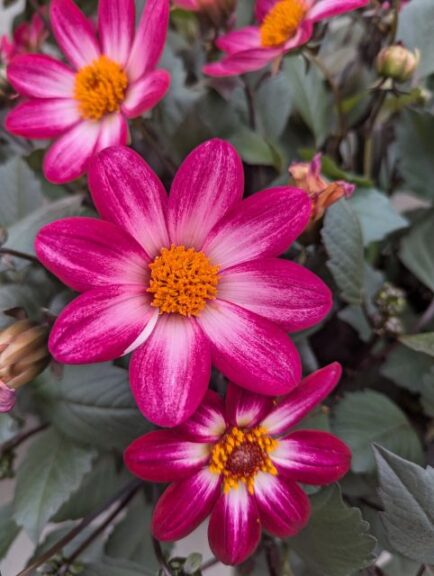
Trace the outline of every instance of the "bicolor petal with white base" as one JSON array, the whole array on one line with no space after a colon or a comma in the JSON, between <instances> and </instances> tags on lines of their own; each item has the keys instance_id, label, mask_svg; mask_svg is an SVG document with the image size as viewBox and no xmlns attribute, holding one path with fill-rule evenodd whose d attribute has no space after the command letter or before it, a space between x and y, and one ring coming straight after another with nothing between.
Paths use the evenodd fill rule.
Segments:
<instances>
[{"instance_id":1,"label":"bicolor petal with white base","mask_svg":"<svg viewBox=\"0 0 434 576\"><path fill-rule=\"evenodd\" d=\"M91 157L108 146L126 144L128 137L127 120L141 115L155 106L164 96L169 88L170 76L166 70L155 70L163 49L167 33L169 14L169 0L148 0L136 33L135 28L135 0L99 0L97 36L93 26L72 0L51 0L50 17L54 37L70 64L65 64L47 55L36 54L16 56L10 64L7 71L9 82L25 100L9 113L6 120L6 128L13 134L32 139L55 139L45 158L43 167L46 178L55 184L73 180L86 172Z\"/></svg>"},{"instance_id":2,"label":"bicolor petal with white base","mask_svg":"<svg viewBox=\"0 0 434 576\"><path fill-rule=\"evenodd\" d=\"M288 538L298 533L308 522L310 511L309 499L297 482L316 485L326 485L337 481L349 471L351 457L350 449L340 440L331 434L315 430L288 430L326 397L338 383L341 373L340 364L334 363L316 372L302 381L294 391L279 400L269 398L248 392L230 383L224 400L214 392L209 392L196 413L183 425L168 431L151 432L134 441L127 449L124 456L127 467L143 480L172 482L156 505L152 523L153 534L158 540L171 541L185 537L209 516L208 536L212 551L219 560L228 565L240 564L256 551L263 529L278 538ZM268 424L278 431L274 434Z\"/></svg>"},{"instance_id":3,"label":"bicolor petal with white base","mask_svg":"<svg viewBox=\"0 0 434 576\"><path fill-rule=\"evenodd\" d=\"M52 330L49 343L51 353L60 362L73 364L107 361L131 352L130 379L133 394L140 409L149 420L161 426L173 427L187 420L200 405L207 391L212 364L236 384L255 393L270 396L285 395L299 384L301 372L299 354L286 332L303 330L321 321L330 309L332 300L330 290L316 275L298 265L277 258L304 229L310 218L311 203L307 194L297 188L281 187L260 192L242 201L244 184L242 162L230 143L212 139L196 148L183 163L174 179L169 197L154 171L133 151L125 147L107 148L92 161L89 172L89 186L94 203L103 220L84 218L67 218L45 226L39 233L36 242L36 251L42 263L67 285L83 293L62 311ZM209 440L220 433L221 422L210 413L202 413L202 421L195 426L197 432L210 424ZM241 422L251 415L250 406L232 417Z\"/></svg>"}]
</instances>

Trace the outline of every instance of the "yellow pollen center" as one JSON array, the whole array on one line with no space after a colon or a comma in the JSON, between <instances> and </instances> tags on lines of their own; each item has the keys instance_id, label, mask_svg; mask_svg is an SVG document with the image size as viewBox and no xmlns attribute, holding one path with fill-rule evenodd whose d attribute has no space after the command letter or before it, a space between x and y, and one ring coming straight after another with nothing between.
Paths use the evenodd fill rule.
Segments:
<instances>
[{"instance_id":1,"label":"yellow pollen center","mask_svg":"<svg viewBox=\"0 0 434 576\"><path fill-rule=\"evenodd\" d=\"M182 245L177 246L172 245L170 249L162 248L160 253L149 266L151 270L150 284L147 291L153 295L152 307L158 307L161 313L175 313L185 316L197 316L205 308L207 301L215 299L217 292L219 266L213 266L204 253L191 248L187 249Z\"/></svg>"},{"instance_id":2,"label":"yellow pollen center","mask_svg":"<svg viewBox=\"0 0 434 576\"><path fill-rule=\"evenodd\" d=\"M123 102L128 85L128 77L119 64L111 60L105 56L101 56L96 60L78 71L75 78L74 97L78 102L79 108L82 118L92 120L100 120L104 115L118 111L121 103Z\"/></svg>"},{"instance_id":3,"label":"yellow pollen center","mask_svg":"<svg viewBox=\"0 0 434 576\"><path fill-rule=\"evenodd\" d=\"M278 441L270 437L264 428L260 427L249 430L245 430L235 427L212 449L209 468L211 472L223 476L223 485L225 494L233 488L237 489L240 482L246 485L249 493L253 494L255 477L260 471L276 476L278 472L268 455L278 447Z\"/></svg>"},{"instance_id":4,"label":"yellow pollen center","mask_svg":"<svg viewBox=\"0 0 434 576\"><path fill-rule=\"evenodd\" d=\"M265 17L261 25L260 30L261 43L263 47L276 47L283 44L295 35L306 14L307 10L304 0L279 0Z\"/></svg>"}]
</instances>

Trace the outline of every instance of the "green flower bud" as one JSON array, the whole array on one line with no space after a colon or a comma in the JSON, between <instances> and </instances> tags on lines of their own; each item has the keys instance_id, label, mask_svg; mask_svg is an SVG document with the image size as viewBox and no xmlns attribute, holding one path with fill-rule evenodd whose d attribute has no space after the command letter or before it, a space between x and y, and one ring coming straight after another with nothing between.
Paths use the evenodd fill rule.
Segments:
<instances>
[{"instance_id":1,"label":"green flower bud","mask_svg":"<svg viewBox=\"0 0 434 576\"><path fill-rule=\"evenodd\" d=\"M382 76L396 81L400 83L409 80L413 75L420 61L420 53L417 49L413 52L408 49L404 46L400 44L396 44L382 49L378 55L376 63L378 72Z\"/></svg>"}]
</instances>

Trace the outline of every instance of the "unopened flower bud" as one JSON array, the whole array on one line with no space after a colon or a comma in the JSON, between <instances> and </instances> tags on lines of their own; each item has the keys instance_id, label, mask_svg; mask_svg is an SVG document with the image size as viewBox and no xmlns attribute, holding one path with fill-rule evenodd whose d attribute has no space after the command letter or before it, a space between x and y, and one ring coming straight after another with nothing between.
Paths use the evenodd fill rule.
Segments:
<instances>
[{"instance_id":1,"label":"unopened flower bud","mask_svg":"<svg viewBox=\"0 0 434 576\"><path fill-rule=\"evenodd\" d=\"M404 332L404 327L401 321L398 317L391 317L386 320L383 329L385 334L389 336L396 337L401 336Z\"/></svg>"},{"instance_id":2,"label":"unopened flower bud","mask_svg":"<svg viewBox=\"0 0 434 576\"><path fill-rule=\"evenodd\" d=\"M383 315L388 316L398 316L404 311L406 304L405 292L399 288L389 283L385 283L376 295L375 298L375 303Z\"/></svg>"},{"instance_id":3,"label":"unopened flower bud","mask_svg":"<svg viewBox=\"0 0 434 576\"><path fill-rule=\"evenodd\" d=\"M322 218L327 208L342 198L351 196L354 191L355 186L345 181L340 181L330 182L321 175L321 154L316 154L310 163L303 162L297 163L293 163L289 168L289 172L296 187L306 191L310 196L312 203L312 208L311 221L316 221Z\"/></svg>"},{"instance_id":4,"label":"unopened flower bud","mask_svg":"<svg viewBox=\"0 0 434 576\"><path fill-rule=\"evenodd\" d=\"M390 78L398 82L405 82L412 77L420 61L420 53L417 49L413 52L408 49L404 46L400 44L396 44L382 49L377 56L377 69L380 75L386 78Z\"/></svg>"},{"instance_id":5,"label":"unopened flower bud","mask_svg":"<svg viewBox=\"0 0 434 576\"><path fill-rule=\"evenodd\" d=\"M47 347L48 328L36 324L27 319L17 321L0 332L0 412L10 411L15 404L16 392L18 388L34 379L45 368L49 361L49 355Z\"/></svg>"}]
</instances>

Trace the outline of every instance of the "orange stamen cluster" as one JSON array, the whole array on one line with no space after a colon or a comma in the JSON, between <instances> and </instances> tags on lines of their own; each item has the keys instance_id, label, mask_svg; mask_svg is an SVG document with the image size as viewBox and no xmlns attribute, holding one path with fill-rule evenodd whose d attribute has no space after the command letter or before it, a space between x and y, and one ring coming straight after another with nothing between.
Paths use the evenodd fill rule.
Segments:
<instances>
[{"instance_id":1,"label":"orange stamen cluster","mask_svg":"<svg viewBox=\"0 0 434 576\"><path fill-rule=\"evenodd\" d=\"M249 430L244 430L234 427L212 450L209 468L211 472L223 476L224 493L228 493L232 488L237 489L240 482L246 485L249 493L253 494L255 477L260 471L274 475L278 473L268 454L278 447L278 441L268 436L266 430L260 427Z\"/></svg>"},{"instance_id":2,"label":"orange stamen cluster","mask_svg":"<svg viewBox=\"0 0 434 576\"><path fill-rule=\"evenodd\" d=\"M185 316L198 316L205 306L208 300L216 299L217 291L219 266L213 266L203 252L197 251L192 248L187 249L181 245L177 246L172 245L170 249L162 248L161 252L149 266L151 270L151 277L148 292L154 295L151 305L160 309L160 313L175 313Z\"/></svg>"},{"instance_id":3,"label":"orange stamen cluster","mask_svg":"<svg viewBox=\"0 0 434 576\"><path fill-rule=\"evenodd\" d=\"M306 14L307 10L304 0L279 0L265 17L261 25L260 30L261 43L263 47L276 47L280 46L295 35Z\"/></svg>"},{"instance_id":4,"label":"orange stamen cluster","mask_svg":"<svg viewBox=\"0 0 434 576\"><path fill-rule=\"evenodd\" d=\"M75 80L74 97L77 101L82 118L92 120L100 120L104 115L118 111L121 104L125 98L126 91L128 86L128 77L119 64L111 60L105 56L102 56L89 65L82 68L77 72Z\"/></svg>"}]
</instances>

